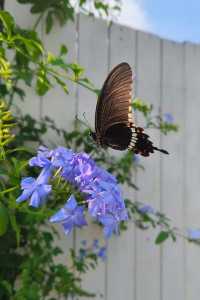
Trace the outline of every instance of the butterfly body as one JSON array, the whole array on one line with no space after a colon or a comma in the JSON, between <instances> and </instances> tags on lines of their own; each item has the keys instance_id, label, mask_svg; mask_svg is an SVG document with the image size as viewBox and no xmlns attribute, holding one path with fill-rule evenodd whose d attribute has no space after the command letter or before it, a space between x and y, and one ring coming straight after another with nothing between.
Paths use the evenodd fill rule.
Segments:
<instances>
[{"instance_id":1,"label":"butterfly body","mask_svg":"<svg viewBox=\"0 0 200 300\"><path fill-rule=\"evenodd\" d=\"M153 143L149 140L149 136L143 132L143 128L136 127L133 119L131 101L132 103L132 87L133 79L131 67L126 63L121 63L114 68L110 73L107 78L100 93L97 103L95 117L95 132L92 132L91 135L95 142L100 146L104 148L108 147L122 151L128 149L140 154L144 156L148 156L156 150L168 154L167 151L153 146Z\"/></svg>"}]
</instances>

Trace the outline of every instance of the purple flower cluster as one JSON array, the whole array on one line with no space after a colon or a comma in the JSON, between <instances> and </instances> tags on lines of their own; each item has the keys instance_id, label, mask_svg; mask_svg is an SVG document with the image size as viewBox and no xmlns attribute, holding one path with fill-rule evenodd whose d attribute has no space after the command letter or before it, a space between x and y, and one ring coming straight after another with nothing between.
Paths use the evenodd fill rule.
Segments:
<instances>
[{"instance_id":1,"label":"purple flower cluster","mask_svg":"<svg viewBox=\"0 0 200 300\"><path fill-rule=\"evenodd\" d=\"M65 232L69 233L75 226L79 228L87 224L84 214L85 209L87 208L89 213L92 217L103 225L105 238L109 238L114 233L118 233L119 223L128 219L127 211L119 188L117 184L116 178L105 170L96 165L96 163L85 153L75 153L72 151L63 147L59 147L53 150L49 151L48 148L41 146L38 151L37 156L32 158L29 162L29 166L36 166L43 169L37 179L30 177L23 179L21 183L21 187L23 190L22 194L18 197L17 202L29 200L29 205L36 207L38 207L44 203L48 195L51 191L51 185L48 184L50 178L54 176L55 173L59 173L61 177L72 185L85 195L85 205L79 205L74 196L71 195L64 207L59 210L55 215L50 218L50 222L62 223Z\"/></svg>"}]
</instances>

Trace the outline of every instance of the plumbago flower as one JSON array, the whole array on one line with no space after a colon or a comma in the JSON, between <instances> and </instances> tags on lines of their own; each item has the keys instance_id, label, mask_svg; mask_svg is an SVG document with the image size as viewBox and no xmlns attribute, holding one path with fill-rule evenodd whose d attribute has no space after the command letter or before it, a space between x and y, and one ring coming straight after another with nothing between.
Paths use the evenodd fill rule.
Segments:
<instances>
[{"instance_id":1,"label":"plumbago flower","mask_svg":"<svg viewBox=\"0 0 200 300\"><path fill-rule=\"evenodd\" d=\"M166 123L170 124L174 123L174 116L173 118L172 114L168 113L164 113L163 117L163 121Z\"/></svg>"},{"instance_id":2,"label":"plumbago flower","mask_svg":"<svg viewBox=\"0 0 200 300\"><path fill-rule=\"evenodd\" d=\"M30 177L24 178L21 183L22 193L18 198L16 202L22 202L28 200L30 206L38 207L46 202L47 197L51 191L51 185L48 184L50 179L53 179L58 172L62 178L69 183L79 191L84 194L85 198L84 205L80 205L72 194L64 206L54 215L50 218L50 222L61 223L66 234L70 233L74 227L80 227L87 225L85 218L85 212L87 209L90 216L103 225L104 237L109 238L114 233L118 233L120 222L128 220L128 214L118 185L115 177L100 167L85 153L76 153L64 147L59 147L53 150L48 150L48 148L41 146L38 150L37 156L32 158L29 162L30 167L36 166L43 169L37 179Z\"/></svg>"}]
</instances>

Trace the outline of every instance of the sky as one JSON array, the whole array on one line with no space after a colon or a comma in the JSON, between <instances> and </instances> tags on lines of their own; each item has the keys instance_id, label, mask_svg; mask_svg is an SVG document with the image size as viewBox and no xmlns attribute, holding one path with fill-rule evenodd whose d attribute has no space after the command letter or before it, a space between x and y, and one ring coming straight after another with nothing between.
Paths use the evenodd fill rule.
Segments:
<instances>
[{"instance_id":1,"label":"sky","mask_svg":"<svg viewBox=\"0 0 200 300\"><path fill-rule=\"evenodd\" d=\"M162 37L181 42L186 41L200 43L200 0L131 0L122 0L122 11L118 21L121 23L129 26L135 28L153 33L154 33Z\"/></svg>"}]
</instances>

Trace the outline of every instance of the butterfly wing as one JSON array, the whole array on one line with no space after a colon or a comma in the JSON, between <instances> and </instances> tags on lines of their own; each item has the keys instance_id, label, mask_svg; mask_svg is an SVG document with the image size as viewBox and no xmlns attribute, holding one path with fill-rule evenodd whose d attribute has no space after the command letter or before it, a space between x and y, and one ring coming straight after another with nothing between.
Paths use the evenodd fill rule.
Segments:
<instances>
[{"instance_id":1,"label":"butterfly wing","mask_svg":"<svg viewBox=\"0 0 200 300\"><path fill-rule=\"evenodd\" d=\"M118 150L123 150L127 148L131 138L131 129L133 122L131 103L132 95L132 71L130 66L126 63L121 63L114 68L110 73L107 78L104 84L98 99L96 110L95 119L95 127L96 133L99 138L101 144L104 144Z\"/></svg>"}]
</instances>

